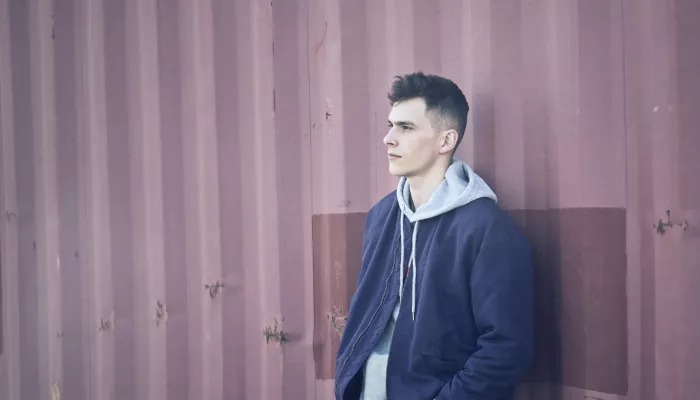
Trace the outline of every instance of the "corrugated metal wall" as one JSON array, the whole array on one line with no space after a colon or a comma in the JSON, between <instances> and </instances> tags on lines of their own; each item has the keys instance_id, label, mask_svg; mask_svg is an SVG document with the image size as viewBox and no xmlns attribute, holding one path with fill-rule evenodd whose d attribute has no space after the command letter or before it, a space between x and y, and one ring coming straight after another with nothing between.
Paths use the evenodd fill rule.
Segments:
<instances>
[{"instance_id":1,"label":"corrugated metal wall","mask_svg":"<svg viewBox=\"0 0 700 400\"><path fill-rule=\"evenodd\" d=\"M700 4L694 0L373 1L308 0L226 1L0 0L0 139L1 273L0 399L331 399L333 364L339 337L333 318L347 308L359 262L362 221L372 203L394 188L381 142L389 109L385 96L392 76L418 69L447 75L463 87L472 106L467 133L459 154L489 181L536 246L538 285L538 350L535 365L521 391L520 399L694 399L700 391L700 318L695 307L700 297L700 201L700 149L700 78ZM277 320L287 337L283 344L262 332ZM655 225L668 216L674 225L661 234Z\"/></svg>"}]
</instances>

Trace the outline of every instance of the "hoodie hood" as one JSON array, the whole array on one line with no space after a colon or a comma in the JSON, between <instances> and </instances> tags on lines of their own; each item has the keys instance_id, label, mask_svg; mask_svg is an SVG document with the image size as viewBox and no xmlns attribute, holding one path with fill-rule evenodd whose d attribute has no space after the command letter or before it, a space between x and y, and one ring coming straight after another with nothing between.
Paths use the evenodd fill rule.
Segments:
<instances>
[{"instance_id":1,"label":"hoodie hood","mask_svg":"<svg viewBox=\"0 0 700 400\"><path fill-rule=\"evenodd\" d=\"M470 166L458 159L453 159L452 164L448 167L443 180L436 190L432 193L428 201L413 211L410 206L410 188L405 177L400 178L396 193L401 214L400 222L401 244L400 301L402 300L404 281L405 256L404 233L404 216L415 225L413 229L411 253L408 263L408 268L413 270L412 289L412 317L415 321L416 250L416 246L419 222L445 213L481 198L489 198L497 203L497 196L484 180L473 171Z\"/></svg>"},{"instance_id":2,"label":"hoodie hood","mask_svg":"<svg viewBox=\"0 0 700 400\"><path fill-rule=\"evenodd\" d=\"M397 197L400 209L411 223L440 215L469 203L477 199L487 197L497 202L497 197L485 181L472 170L470 166L458 159L454 159L452 163L446 171L444 180L432 194L427 203L422 205L414 212L409 205L410 199L410 188L405 177L400 178L397 190Z\"/></svg>"}]
</instances>

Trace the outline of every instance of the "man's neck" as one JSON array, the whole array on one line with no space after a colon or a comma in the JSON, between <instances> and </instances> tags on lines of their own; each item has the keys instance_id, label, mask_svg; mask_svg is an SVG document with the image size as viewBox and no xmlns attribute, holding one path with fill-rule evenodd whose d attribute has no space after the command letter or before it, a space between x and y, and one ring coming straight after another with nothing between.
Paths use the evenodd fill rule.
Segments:
<instances>
[{"instance_id":1,"label":"man's neck","mask_svg":"<svg viewBox=\"0 0 700 400\"><path fill-rule=\"evenodd\" d=\"M427 202L432 194L443 181L447 168L436 164L435 166L421 175L412 176L407 178L407 182L409 185L410 193L413 204L413 209L415 210Z\"/></svg>"}]
</instances>

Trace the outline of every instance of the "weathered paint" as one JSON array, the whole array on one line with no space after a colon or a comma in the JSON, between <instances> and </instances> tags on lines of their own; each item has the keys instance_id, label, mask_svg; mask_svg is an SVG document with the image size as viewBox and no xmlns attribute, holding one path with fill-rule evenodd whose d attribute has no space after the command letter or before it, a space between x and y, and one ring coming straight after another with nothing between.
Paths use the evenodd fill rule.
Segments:
<instances>
[{"instance_id":1,"label":"weathered paint","mask_svg":"<svg viewBox=\"0 0 700 400\"><path fill-rule=\"evenodd\" d=\"M473 109L459 154L496 188L502 203L534 242L537 270L537 353L534 367L520 390L520 399L692 399L700 390L700 319L694 311L700 280L700 186L692 183L700 173L700 87L699 4L693 0L380 1L300 0L111 1L99 0L44 1L0 0L0 307L0 399L66 398L71 399L331 399L338 334L359 267L362 225L371 205L394 188L381 142L389 109L385 95L393 76L418 69L450 76L464 89ZM262 330L279 319L289 341L266 343ZM675 225L661 236L654 227L668 210Z\"/></svg>"}]
</instances>

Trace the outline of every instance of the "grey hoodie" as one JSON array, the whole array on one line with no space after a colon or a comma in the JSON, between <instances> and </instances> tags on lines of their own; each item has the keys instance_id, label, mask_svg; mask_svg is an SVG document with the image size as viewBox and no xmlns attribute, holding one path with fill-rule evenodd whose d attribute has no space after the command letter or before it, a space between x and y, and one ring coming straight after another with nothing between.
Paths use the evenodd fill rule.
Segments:
<instances>
[{"instance_id":1,"label":"grey hoodie","mask_svg":"<svg viewBox=\"0 0 700 400\"><path fill-rule=\"evenodd\" d=\"M415 225L413 230L411 252L409 259L410 268L413 272L412 287L412 320L415 320L416 264L416 244L419 222L431 218L441 215L456 208L463 206L479 198L489 198L497 202L496 195L483 179L476 174L467 164L460 160L454 159L445 174L445 178L432 194L427 202L413 211L410 206L410 188L404 176L399 181L396 193L401 215L400 223L401 227L400 289L404 286L405 251L404 240L404 216ZM363 387L360 400L386 400L386 369L391 341L402 298L403 290L399 290L400 297L379 342L367 360L364 367Z\"/></svg>"}]
</instances>

